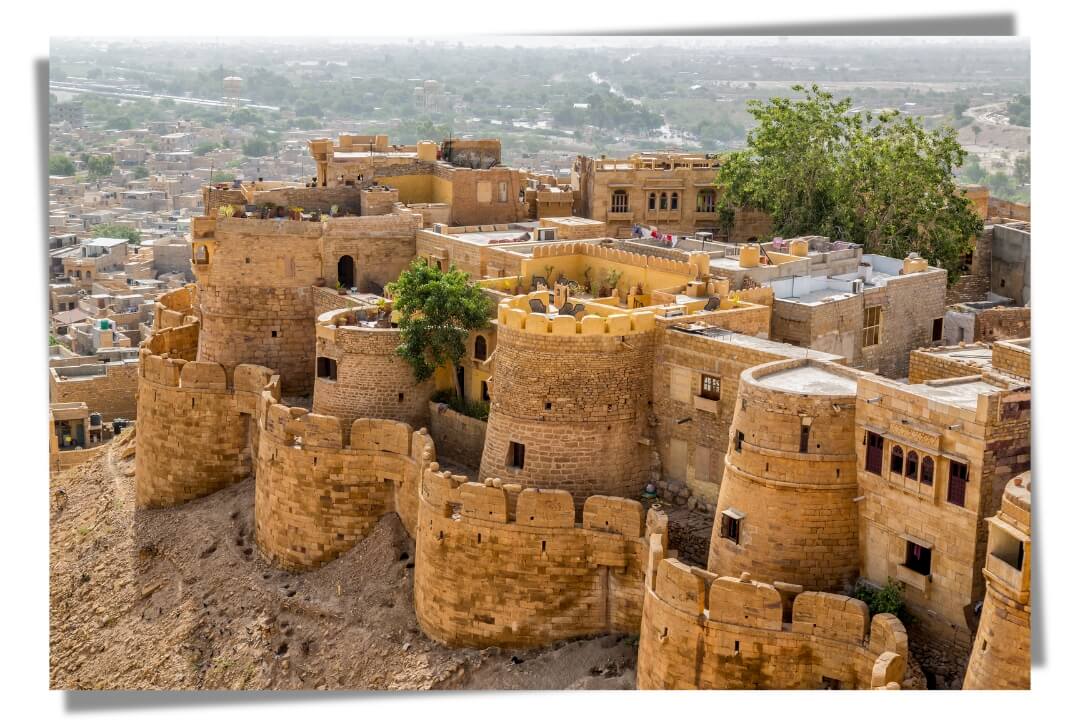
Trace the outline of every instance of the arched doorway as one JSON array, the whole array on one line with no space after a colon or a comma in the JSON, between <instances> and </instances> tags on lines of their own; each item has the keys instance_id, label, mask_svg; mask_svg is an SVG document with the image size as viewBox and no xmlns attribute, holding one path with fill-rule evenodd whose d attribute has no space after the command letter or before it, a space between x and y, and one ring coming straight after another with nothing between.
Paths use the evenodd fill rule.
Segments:
<instances>
[{"instance_id":1,"label":"arched doorway","mask_svg":"<svg viewBox=\"0 0 1080 720\"><path fill-rule=\"evenodd\" d=\"M351 256L346 255L339 258L337 269L338 282L342 288L352 288L355 284L355 263Z\"/></svg>"}]
</instances>

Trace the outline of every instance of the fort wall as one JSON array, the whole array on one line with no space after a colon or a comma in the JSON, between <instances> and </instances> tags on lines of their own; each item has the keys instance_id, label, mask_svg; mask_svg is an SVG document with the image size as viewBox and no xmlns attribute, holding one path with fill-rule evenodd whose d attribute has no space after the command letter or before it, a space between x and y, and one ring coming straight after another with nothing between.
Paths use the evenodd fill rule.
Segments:
<instances>
[{"instance_id":1,"label":"fort wall","mask_svg":"<svg viewBox=\"0 0 1080 720\"><path fill-rule=\"evenodd\" d=\"M295 571L312 569L332 560L364 538L384 513L397 512L409 533L414 533L420 466L435 459L434 448L425 428L413 433L407 424L387 420L359 419L348 423L333 417L279 404L271 393L262 393L259 412L260 438L257 459L255 500L256 542L265 558L279 566Z\"/></svg>"},{"instance_id":2,"label":"fort wall","mask_svg":"<svg viewBox=\"0 0 1080 720\"><path fill-rule=\"evenodd\" d=\"M851 590L859 569L858 511L854 500L857 494L854 439L856 371L816 360L786 359L747 369L741 374L722 480L720 485L709 556L709 570L715 574L737 576L745 571L771 582L795 583L811 590ZM729 534L723 531L728 516Z\"/></svg>"},{"instance_id":3,"label":"fort wall","mask_svg":"<svg viewBox=\"0 0 1080 720\"><path fill-rule=\"evenodd\" d=\"M820 592L797 593L788 609L780 592L773 586L743 578L723 577L661 556L658 544L651 548L646 580L637 671L638 689L812 689L826 687L857 689L897 687L904 677L908 655L907 633L897 617L882 613L871 618L866 604L857 599Z\"/></svg>"},{"instance_id":4,"label":"fort wall","mask_svg":"<svg viewBox=\"0 0 1080 720\"><path fill-rule=\"evenodd\" d=\"M415 604L418 621L425 634L447 645L479 647L528 647L548 645L556 641L606 632L637 633L641 622L642 582L644 577L646 516L640 503L632 499L590 496L578 515L572 495L564 490L521 489L519 485L469 483L435 467L424 472L416 538ZM649 523L660 534L667 518L650 512Z\"/></svg>"}]
</instances>

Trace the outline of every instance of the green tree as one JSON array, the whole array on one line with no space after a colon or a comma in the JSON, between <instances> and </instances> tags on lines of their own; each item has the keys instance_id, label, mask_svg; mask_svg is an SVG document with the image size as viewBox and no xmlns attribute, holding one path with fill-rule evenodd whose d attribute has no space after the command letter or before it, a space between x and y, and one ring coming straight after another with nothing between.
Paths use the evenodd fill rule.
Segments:
<instances>
[{"instance_id":1,"label":"green tree","mask_svg":"<svg viewBox=\"0 0 1080 720\"><path fill-rule=\"evenodd\" d=\"M947 125L931 131L914 118L903 118L896 111L877 114L852 112L851 98L837 100L814 84L809 89L797 84L793 89L803 94L800 99L773 98L767 103L750 99L746 108L758 124L747 136L747 149L730 154L718 173L717 180L726 193L719 207L746 206L770 213L777 233L788 237L817 234L862 244L866 252L901 257L915 251L955 277L972 238L982 224L966 199L959 195L952 170L961 166L966 155L956 139L956 131Z\"/></svg>"},{"instance_id":2,"label":"green tree","mask_svg":"<svg viewBox=\"0 0 1080 720\"><path fill-rule=\"evenodd\" d=\"M1031 159L1030 154L1025 154L1017 157L1014 166L1013 174L1018 184L1022 186L1030 183L1031 179Z\"/></svg>"},{"instance_id":3,"label":"green tree","mask_svg":"<svg viewBox=\"0 0 1080 720\"><path fill-rule=\"evenodd\" d=\"M470 282L467 274L453 266L445 273L417 258L387 289L394 299L394 309L401 313L399 325L403 342L396 348L396 353L410 364L417 382L430 378L438 367L458 362L466 351L465 343L470 331L485 327L488 322L490 302L479 287Z\"/></svg>"},{"instance_id":4,"label":"green tree","mask_svg":"<svg viewBox=\"0 0 1080 720\"><path fill-rule=\"evenodd\" d=\"M265 138L253 138L244 142L242 149L243 153L249 157L262 157L270 154L271 145Z\"/></svg>"},{"instance_id":5,"label":"green tree","mask_svg":"<svg viewBox=\"0 0 1080 720\"><path fill-rule=\"evenodd\" d=\"M194 148L193 153L196 156L204 156L218 147L217 143L210 141L203 141Z\"/></svg>"},{"instance_id":6,"label":"green tree","mask_svg":"<svg viewBox=\"0 0 1080 720\"><path fill-rule=\"evenodd\" d=\"M127 239L129 243L135 244L139 244L140 235L139 231L132 227L124 225L109 223L103 223L95 226L91 232L91 237L123 238Z\"/></svg>"},{"instance_id":7,"label":"green tree","mask_svg":"<svg viewBox=\"0 0 1080 720\"><path fill-rule=\"evenodd\" d=\"M74 163L67 155L61 154L55 154L50 156L48 165L49 175L66 176L74 175L76 171Z\"/></svg>"},{"instance_id":8,"label":"green tree","mask_svg":"<svg viewBox=\"0 0 1080 720\"><path fill-rule=\"evenodd\" d=\"M119 115L112 118L108 121L107 126L109 129L124 130L130 130L133 126L133 121L128 115Z\"/></svg>"},{"instance_id":9,"label":"green tree","mask_svg":"<svg viewBox=\"0 0 1080 720\"><path fill-rule=\"evenodd\" d=\"M149 176L149 172L148 168L144 165L139 165L134 168L133 172L135 179L144 179Z\"/></svg>"},{"instance_id":10,"label":"green tree","mask_svg":"<svg viewBox=\"0 0 1080 720\"><path fill-rule=\"evenodd\" d=\"M86 162L88 173L91 178L98 178L105 177L111 174L114 166L114 158L110 155L96 155L87 157Z\"/></svg>"}]
</instances>

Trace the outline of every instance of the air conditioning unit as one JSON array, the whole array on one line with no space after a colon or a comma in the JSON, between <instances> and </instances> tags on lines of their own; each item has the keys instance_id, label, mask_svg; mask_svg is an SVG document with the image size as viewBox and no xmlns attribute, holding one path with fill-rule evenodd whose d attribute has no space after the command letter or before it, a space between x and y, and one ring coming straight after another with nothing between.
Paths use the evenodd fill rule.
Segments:
<instances>
[{"instance_id":1,"label":"air conditioning unit","mask_svg":"<svg viewBox=\"0 0 1080 720\"><path fill-rule=\"evenodd\" d=\"M851 281L851 288L850 292L853 294L858 294L862 292L864 283L863 279L858 278Z\"/></svg>"},{"instance_id":2,"label":"air conditioning unit","mask_svg":"<svg viewBox=\"0 0 1080 720\"><path fill-rule=\"evenodd\" d=\"M557 240L557 228L538 228L537 233L537 240L541 242L551 242Z\"/></svg>"},{"instance_id":3,"label":"air conditioning unit","mask_svg":"<svg viewBox=\"0 0 1080 720\"><path fill-rule=\"evenodd\" d=\"M446 229L446 225L442 223L434 223L432 227L433 232L440 234L445 234Z\"/></svg>"}]
</instances>

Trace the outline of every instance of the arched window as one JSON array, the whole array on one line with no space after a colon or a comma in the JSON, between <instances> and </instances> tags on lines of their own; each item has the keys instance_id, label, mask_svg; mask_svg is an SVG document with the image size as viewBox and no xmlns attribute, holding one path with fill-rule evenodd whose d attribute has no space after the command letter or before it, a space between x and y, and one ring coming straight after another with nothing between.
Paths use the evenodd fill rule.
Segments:
<instances>
[{"instance_id":1,"label":"arched window","mask_svg":"<svg viewBox=\"0 0 1080 720\"><path fill-rule=\"evenodd\" d=\"M481 335L477 335L474 342L474 359L482 361L487 358L487 350L485 337Z\"/></svg>"},{"instance_id":2,"label":"arched window","mask_svg":"<svg viewBox=\"0 0 1080 720\"><path fill-rule=\"evenodd\" d=\"M666 192L661 192L660 197L660 202L659 209L663 211L668 209L668 196Z\"/></svg>"},{"instance_id":3,"label":"arched window","mask_svg":"<svg viewBox=\"0 0 1080 720\"><path fill-rule=\"evenodd\" d=\"M920 481L922 484L933 485L934 480L935 464L933 459L929 456L925 456L922 461L921 466Z\"/></svg>"},{"instance_id":4,"label":"arched window","mask_svg":"<svg viewBox=\"0 0 1080 720\"><path fill-rule=\"evenodd\" d=\"M344 255L338 260L338 282L342 288L350 288L354 286L355 274L355 264L352 256Z\"/></svg>"},{"instance_id":5,"label":"arched window","mask_svg":"<svg viewBox=\"0 0 1080 720\"><path fill-rule=\"evenodd\" d=\"M904 456L903 449L897 445L893 445L891 450L890 459L890 473L900 474L903 472Z\"/></svg>"},{"instance_id":6,"label":"arched window","mask_svg":"<svg viewBox=\"0 0 1080 720\"><path fill-rule=\"evenodd\" d=\"M679 193L674 191L671 195L671 204L670 206L671 210L679 210Z\"/></svg>"},{"instance_id":7,"label":"arched window","mask_svg":"<svg viewBox=\"0 0 1080 720\"><path fill-rule=\"evenodd\" d=\"M205 245L197 245L195 251L195 264L208 264L208 254L207 249Z\"/></svg>"},{"instance_id":8,"label":"arched window","mask_svg":"<svg viewBox=\"0 0 1080 720\"><path fill-rule=\"evenodd\" d=\"M914 450L908 452L906 461L905 472L905 477L911 479L915 480L918 467L918 455Z\"/></svg>"},{"instance_id":9,"label":"arched window","mask_svg":"<svg viewBox=\"0 0 1080 720\"><path fill-rule=\"evenodd\" d=\"M648 195L648 210L656 210L656 204L657 196L655 192L650 192Z\"/></svg>"},{"instance_id":10,"label":"arched window","mask_svg":"<svg viewBox=\"0 0 1080 720\"><path fill-rule=\"evenodd\" d=\"M611 211L615 213L624 213L629 211L628 202L628 193L624 190L620 189L613 191L611 199Z\"/></svg>"},{"instance_id":11,"label":"arched window","mask_svg":"<svg viewBox=\"0 0 1080 720\"><path fill-rule=\"evenodd\" d=\"M710 213L715 212L716 194L715 190L709 189L699 190L697 197L697 204L696 208L697 212L705 212Z\"/></svg>"}]
</instances>

